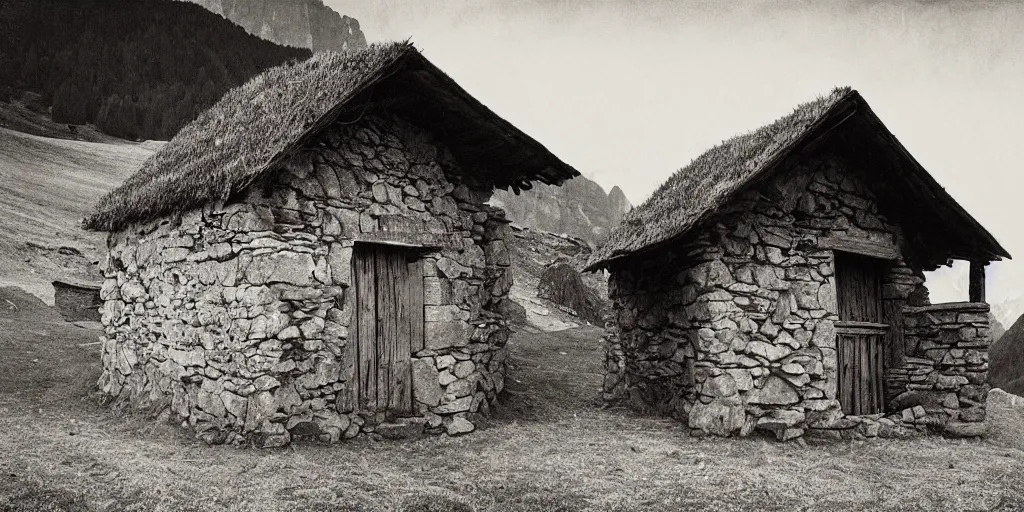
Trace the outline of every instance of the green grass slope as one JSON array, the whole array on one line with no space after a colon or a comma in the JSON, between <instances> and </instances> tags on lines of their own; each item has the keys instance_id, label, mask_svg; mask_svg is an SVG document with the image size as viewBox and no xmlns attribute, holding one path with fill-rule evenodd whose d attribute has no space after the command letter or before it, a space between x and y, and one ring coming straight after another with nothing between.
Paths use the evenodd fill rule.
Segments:
<instances>
[{"instance_id":1,"label":"green grass slope","mask_svg":"<svg viewBox=\"0 0 1024 512\"><path fill-rule=\"evenodd\" d=\"M49 283L58 276L87 278L96 275L91 263L97 260L104 243L104 235L82 231L79 226L81 220L101 196L119 184L139 167L163 143L155 142L135 143L119 142L103 143L56 139L26 134L0 128L0 286L18 286L51 303L53 290Z\"/></svg>"}]
</instances>

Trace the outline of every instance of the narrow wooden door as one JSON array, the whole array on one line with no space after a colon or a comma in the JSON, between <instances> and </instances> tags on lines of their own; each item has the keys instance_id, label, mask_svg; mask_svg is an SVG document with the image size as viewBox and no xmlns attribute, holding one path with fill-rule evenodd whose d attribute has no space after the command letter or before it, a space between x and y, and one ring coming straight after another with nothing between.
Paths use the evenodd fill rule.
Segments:
<instances>
[{"instance_id":1,"label":"narrow wooden door","mask_svg":"<svg viewBox=\"0 0 1024 512\"><path fill-rule=\"evenodd\" d=\"M837 338L838 395L843 412L850 415L866 415L884 412L885 382L885 357L883 343L888 327L883 321L881 278L885 265L884 260L836 251L835 256L835 265L838 311Z\"/></svg>"},{"instance_id":2,"label":"narrow wooden door","mask_svg":"<svg viewBox=\"0 0 1024 512\"><path fill-rule=\"evenodd\" d=\"M353 253L354 280L356 295L355 336L357 389L355 398L358 410L366 412L384 412L390 418L406 415L412 412L412 389L411 354L423 348L424 313L422 263L412 252L391 246L372 244L356 244Z\"/></svg>"}]
</instances>

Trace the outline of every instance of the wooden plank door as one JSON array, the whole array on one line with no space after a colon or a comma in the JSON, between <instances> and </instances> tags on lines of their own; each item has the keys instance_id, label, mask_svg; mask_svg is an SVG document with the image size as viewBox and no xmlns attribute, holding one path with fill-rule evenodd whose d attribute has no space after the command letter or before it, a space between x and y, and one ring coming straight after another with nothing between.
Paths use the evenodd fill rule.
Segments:
<instances>
[{"instance_id":1,"label":"wooden plank door","mask_svg":"<svg viewBox=\"0 0 1024 512\"><path fill-rule=\"evenodd\" d=\"M839 316L837 332L838 397L844 413L850 415L866 415L884 412L885 381L885 359L883 342L889 327L883 323L884 313L882 302L881 278L885 265L884 260L836 251L835 258L837 301Z\"/></svg>"},{"instance_id":2,"label":"wooden plank door","mask_svg":"<svg viewBox=\"0 0 1024 512\"><path fill-rule=\"evenodd\" d=\"M398 248L373 244L356 244L353 253L356 295L355 336L356 360L356 403L359 410L365 412L384 412L389 419L412 413L412 391L411 354L423 348L423 328L424 314L422 264L412 252Z\"/></svg>"}]
</instances>

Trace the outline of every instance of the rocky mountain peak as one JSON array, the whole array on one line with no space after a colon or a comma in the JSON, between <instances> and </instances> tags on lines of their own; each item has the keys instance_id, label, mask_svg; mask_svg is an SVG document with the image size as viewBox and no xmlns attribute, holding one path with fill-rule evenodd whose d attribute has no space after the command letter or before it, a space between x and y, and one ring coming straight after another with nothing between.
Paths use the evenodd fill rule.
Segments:
<instances>
[{"instance_id":1,"label":"rocky mountain peak","mask_svg":"<svg viewBox=\"0 0 1024 512\"><path fill-rule=\"evenodd\" d=\"M322 0L184 0L199 4L241 26L252 34L281 45L305 48L315 51L341 51L367 47L366 39L356 19L340 14L323 4Z\"/></svg>"},{"instance_id":2,"label":"rocky mountain peak","mask_svg":"<svg viewBox=\"0 0 1024 512\"><path fill-rule=\"evenodd\" d=\"M631 206L621 189L614 187L611 193L606 193L602 187L590 179L581 176L568 181L559 187L535 183L533 189L523 192L518 196L510 192L497 190L491 198L491 204L505 209L508 218L518 225L538 230L569 235L580 238L591 244L601 243L618 224Z\"/></svg>"}]
</instances>

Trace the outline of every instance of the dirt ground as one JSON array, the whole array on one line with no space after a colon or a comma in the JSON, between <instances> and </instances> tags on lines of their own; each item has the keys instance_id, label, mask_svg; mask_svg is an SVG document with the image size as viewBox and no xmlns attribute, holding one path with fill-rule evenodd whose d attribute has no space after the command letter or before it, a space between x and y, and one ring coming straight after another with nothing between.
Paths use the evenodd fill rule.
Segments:
<instances>
[{"instance_id":1,"label":"dirt ground","mask_svg":"<svg viewBox=\"0 0 1024 512\"><path fill-rule=\"evenodd\" d=\"M1024 510L1024 408L1007 395L994 393L990 401L992 436L979 442L936 438L801 446L762 439L697 439L686 435L676 422L615 409L602 410L593 403L600 380L600 331L589 327L556 332L524 330L510 340L515 366L496 416L481 430L461 438L431 437L413 441L357 441L334 446L303 444L275 450L206 446L175 426L157 423L146 417L121 415L100 406L90 392L98 372L97 331L69 325L32 296L0 288L0 473L0 511L294 510L299 511L409 511L860 510Z\"/></svg>"}]
</instances>

